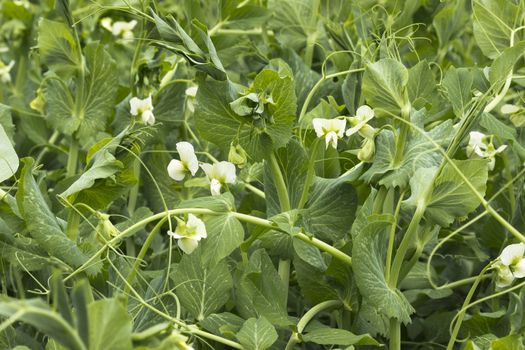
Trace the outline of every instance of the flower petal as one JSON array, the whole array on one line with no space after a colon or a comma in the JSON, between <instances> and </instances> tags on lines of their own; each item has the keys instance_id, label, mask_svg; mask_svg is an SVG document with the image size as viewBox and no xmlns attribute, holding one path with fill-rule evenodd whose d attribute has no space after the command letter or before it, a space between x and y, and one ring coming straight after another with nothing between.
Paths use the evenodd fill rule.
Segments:
<instances>
[{"instance_id":1,"label":"flower petal","mask_svg":"<svg viewBox=\"0 0 525 350\"><path fill-rule=\"evenodd\" d=\"M137 116L142 105L142 100L136 97L134 97L129 100L130 105L130 112L133 116Z\"/></svg>"},{"instance_id":2,"label":"flower petal","mask_svg":"<svg viewBox=\"0 0 525 350\"><path fill-rule=\"evenodd\" d=\"M525 244L521 243L516 243L518 244L513 244L509 245L503 249L500 255L500 259L502 263L506 266L509 266L517 263L522 259L525 252Z\"/></svg>"},{"instance_id":3,"label":"flower petal","mask_svg":"<svg viewBox=\"0 0 525 350\"><path fill-rule=\"evenodd\" d=\"M342 138L343 137L345 133L346 123L346 119L334 119L333 121L332 119L332 124L333 128L332 129L334 132L335 130L338 137L338 138Z\"/></svg>"},{"instance_id":4,"label":"flower petal","mask_svg":"<svg viewBox=\"0 0 525 350\"><path fill-rule=\"evenodd\" d=\"M208 180L211 180L213 176L214 170L213 172L214 168L213 165L206 163L204 163L199 166L203 169L203 170L207 176Z\"/></svg>"},{"instance_id":5,"label":"flower petal","mask_svg":"<svg viewBox=\"0 0 525 350\"><path fill-rule=\"evenodd\" d=\"M231 184L235 183L236 177L236 168L234 164L230 162L224 161L222 161L213 165L216 167L219 180L223 181L225 183L229 183Z\"/></svg>"},{"instance_id":6,"label":"flower petal","mask_svg":"<svg viewBox=\"0 0 525 350\"><path fill-rule=\"evenodd\" d=\"M514 265L513 269L513 273L516 278L524 278L525 276L525 258L522 258L519 262Z\"/></svg>"},{"instance_id":7,"label":"flower petal","mask_svg":"<svg viewBox=\"0 0 525 350\"><path fill-rule=\"evenodd\" d=\"M221 185L220 181L215 178L212 178L210 184L210 189L211 193L213 196L218 195L220 195L220 190L222 185Z\"/></svg>"},{"instance_id":8,"label":"flower petal","mask_svg":"<svg viewBox=\"0 0 525 350\"><path fill-rule=\"evenodd\" d=\"M317 137L322 137L325 135L325 131L324 130L326 126L326 119L318 118L314 118L312 121L313 126L316 133Z\"/></svg>"},{"instance_id":9,"label":"flower petal","mask_svg":"<svg viewBox=\"0 0 525 350\"><path fill-rule=\"evenodd\" d=\"M175 239L179 239L184 237L182 236L178 233L177 232L167 231L167 234L171 237Z\"/></svg>"},{"instance_id":10,"label":"flower petal","mask_svg":"<svg viewBox=\"0 0 525 350\"><path fill-rule=\"evenodd\" d=\"M337 132L331 131L330 132L326 134L325 138L326 146L327 149L330 144L335 149L337 149L338 137L336 133Z\"/></svg>"},{"instance_id":11,"label":"flower petal","mask_svg":"<svg viewBox=\"0 0 525 350\"><path fill-rule=\"evenodd\" d=\"M150 125L154 125L155 123L155 118L153 112L150 110L146 110L141 114L141 118L144 124Z\"/></svg>"},{"instance_id":12,"label":"flower petal","mask_svg":"<svg viewBox=\"0 0 525 350\"><path fill-rule=\"evenodd\" d=\"M359 107L356 112L356 117L362 121L367 122L373 118L374 116L374 112L372 108L371 108L367 105L363 105Z\"/></svg>"},{"instance_id":13,"label":"flower petal","mask_svg":"<svg viewBox=\"0 0 525 350\"><path fill-rule=\"evenodd\" d=\"M203 221L194 215L190 213L188 216L187 226L190 227L195 228L195 230L196 234L191 237L193 239L198 241L203 238L207 238L207 234L205 225Z\"/></svg>"},{"instance_id":14,"label":"flower petal","mask_svg":"<svg viewBox=\"0 0 525 350\"><path fill-rule=\"evenodd\" d=\"M183 252L187 254L191 254L198 246L198 241L188 238L182 238L178 240L178 245Z\"/></svg>"},{"instance_id":15,"label":"flower petal","mask_svg":"<svg viewBox=\"0 0 525 350\"><path fill-rule=\"evenodd\" d=\"M173 180L178 181L182 181L185 177L186 173L186 169L183 163L176 159L172 159L174 160L171 160L167 167L168 174Z\"/></svg>"},{"instance_id":16,"label":"flower petal","mask_svg":"<svg viewBox=\"0 0 525 350\"><path fill-rule=\"evenodd\" d=\"M181 160L185 165L192 175L195 175L199 168L198 164L198 160L195 154L193 145L188 142L182 141L184 142L177 142L176 147L178 152Z\"/></svg>"}]
</instances>

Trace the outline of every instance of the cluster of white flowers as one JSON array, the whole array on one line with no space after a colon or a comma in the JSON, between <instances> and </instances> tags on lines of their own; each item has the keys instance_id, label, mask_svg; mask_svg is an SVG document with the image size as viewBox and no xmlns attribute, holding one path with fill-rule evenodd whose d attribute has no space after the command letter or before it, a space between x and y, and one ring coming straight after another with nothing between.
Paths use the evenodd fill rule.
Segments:
<instances>
[{"instance_id":1,"label":"cluster of white flowers","mask_svg":"<svg viewBox=\"0 0 525 350\"><path fill-rule=\"evenodd\" d=\"M364 138L362 146L358 153L358 158L362 161L370 161L374 155L375 149L375 144L374 140L376 130L367 123L374 118L374 113L373 109L366 105L363 105L358 108L356 112L356 116L347 118L352 126L346 132L347 137L358 133ZM332 119L314 118L312 121L317 137L325 139L326 147L332 146L335 150L337 147L338 139L342 139L345 133L347 119Z\"/></svg>"},{"instance_id":2,"label":"cluster of white flowers","mask_svg":"<svg viewBox=\"0 0 525 350\"><path fill-rule=\"evenodd\" d=\"M521 243L509 245L502 250L498 260L495 264L495 268L497 272L496 286L499 288L503 288L511 285L516 278L525 278L525 244Z\"/></svg>"},{"instance_id":3,"label":"cluster of white flowers","mask_svg":"<svg viewBox=\"0 0 525 350\"><path fill-rule=\"evenodd\" d=\"M169 235L178 240L178 246L187 254L192 253L197 247L200 240L207 237L207 234L204 222L192 214L189 214L186 222L179 222L175 232L168 231ZM172 159L167 167L168 174L174 181L182 181L188 173L194 176L197 172L199 168L199 163L193 147L189 142L182 141L176 144L176 148L180 159ZM203 163L200 166L203 170L210 185L210 191L212 195L220 195L222 187L227 184L233 184L236 180L236 168L234 164L226 161L221 161L214 164Z\"/></svg>"},{"instance_id":4,"label":"cluster of white flowers","mask_svg":"<svg viewBox=\"0 0 525 350\"><path fill-rule=\"evenodd\" d=\"M12 60L6 65L4 62L0 61L0 82L4 83L8 83L11 82L11 77L10 72L13 67L15 63L16 62Z\"/></svg>"},{"instance_id":5,"label":"cluster of white flowers","mask_svg":"<svg viewBox=\"0 0 525 350\"><path fill-rule=\"evenodd\" d=\"M136 20L129 21L131 22L119 21L113 22L112 18L106 17L100 20L101 26L110 32L116 37L119 37L126 40L130 40L134 38L133 32L132 32L137 24Z\"/></svg>"},{"instance_id":6,"label":"cluster of white flowers","mask_svg":"<svg viewBox=\"0 0 525 350\"><path fill-rule=\"evenodd\" d=\"M153 112L154 107L153 107L151 95L144 99L140 99L134 96L130 101L130 113L134 116L139 116L144 124L151 125L155 124L155 118Z\"/></svg>"},{"instance_id":7,"label":"cluster of white flowers","mask_svg":"<svg viewBox=\"0 0 525 350\"><path fill-rule=\"evenodd\" d=\"M488 166L490 170L493 170L495 166L495 156L500 153L504 151L507 147L507 145L503 145L497 148L494 147L492 140L492 136L488 136L480 132L472 131L469 136L469 140L466 151L468 156L470 157L474 155L488 160Z\"/></svg>"}]
</instances>

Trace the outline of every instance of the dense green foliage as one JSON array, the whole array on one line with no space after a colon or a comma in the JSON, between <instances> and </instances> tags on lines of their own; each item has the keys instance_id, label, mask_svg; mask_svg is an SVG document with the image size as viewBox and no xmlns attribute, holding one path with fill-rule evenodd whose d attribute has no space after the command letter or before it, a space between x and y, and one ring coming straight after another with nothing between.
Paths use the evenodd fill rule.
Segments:
<instances>
[{"instance_id":1,"label":"dense green foliage","mask_svg":"<svg viewBox=\"0 0 525 350\"><path fill-rule=\"evenodd\" d=\"M0 349L95 349L232 349L259 350L328 349L525 349L525 132L525 60L525 1L519 0L0 0Z\"/></svg>"}]
</instances>

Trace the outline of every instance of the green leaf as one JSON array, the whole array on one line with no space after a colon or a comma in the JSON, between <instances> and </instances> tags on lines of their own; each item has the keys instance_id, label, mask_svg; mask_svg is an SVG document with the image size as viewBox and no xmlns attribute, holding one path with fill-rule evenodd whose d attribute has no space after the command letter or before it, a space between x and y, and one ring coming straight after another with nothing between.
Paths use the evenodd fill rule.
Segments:
<instances>
[{"instance_id":1,"label":"green leaf","mask_svg":"<svg viewBox=\"0 0 525 350\"><path fill-rule=\"evenodd\" d=\"M88 305L89 325L89 350L101 350L106 349L125 350L129 350L133 348L131 341L131 334L132 330L131 317L121 303L116 299L107 298L109 299L98 300Z\"/></svg>"},{"instance_id":2,"label":"green leaf","mask_svg":"<svg viewBox=\"0 0 525 350\"><path fill-rule=\"evenodd\" d=\"M198 249L189 255L184 255L179 264L174 275L174 279L177 295L180 300L182 306L197 320L202 320L207 316L218 311L230 298L230 291L233 286L232 278L225 261L221 261L216 264L206 265L202 262L201 255L202 249Z\"/></svg>"},{"instance_id":3,"label":"green leaf","mask_svg":"<svg viewBox=\"0 0 525 350\"><path fill-rule=\"evenodd\" d=\"M52 310L46 303L39 299L19 300L12 299L2 296L0 299L0 315L7 318L19 313L18 320L31 325L41 332L51 337L61 344L72 350L87 350L75 331L59 314Z\"/></svg>"},{"instance_id":4,"label":"green leaf","mask_svg":"<svg viewBox=\"0 0 525 350\"><path fill-rule=\"evenodd\" d=\"M297 207L302 193L308 167L308 157L306 152L300 143L296 140L292 139L287 146L279 149L276 153L276 157L280 166L289 196L291 207ZM281 213L278 195L268 162L265 162L264 175L264 181L266 197L267 215L270 217Z\"/></svg>"},{"instance_id":5,"label":"green leaf","mask_svg":"<svg viewBox=\"0 0 525 350\"><path fill-rule=\"evenodd\" d=\"M310 190L309 198L304 209L301 214L302 221L307 231L322 240L333 242L347 237L350 231L350 228L355 216L355 212L357 208L357 196L354 187L348 183L346 177L341 177L334 179L327 179L316 177L314 182Z\"/></svg>"},{"instance_id":6,"label":"green leaf","mask_svg":"<svg viewBox=\"0 0 525 350\"><path fill-rule=\"evenodd\" d=\"M187 87L187 84L174 81L163 86L155 96L153 103L154 107L154 113L156 120L168 122L173 122L175 121L182 122L184 117L184 112L186 100L186 96L185 92Z\"/></svg>"},{"instance_id":7,"label":"green leaf","mask_svg":"<svg viewBox=\"0 0 525 350\"><path fill-rule=\"evenodd\" d=\"M368 65L367 66L363 77L362 92L369 105L376 110L376 114L380 116L386 116L385 110L395 115L399 115L403 109L408 105L406 87L407 87L409 76L407 69L399 62L395 60L387 58Z\"/></svg>"},{"instance_id":8,"label":"green leaf","mask_svg":"<svg viewBox=\"0 0 525 350\"><path fill-rule=\"evenodd\" d=\"M298 51L306 45L308 40L320 38L324 35L323 27L318 24L320 18L318 9L319 3L314 0L290 1L269 0L267 7L272 10L273 14L270 26L276 31L279 42L284 46L289 47L296 51Z\"/></svg>"},{"instance_id":9,"label":"green leaf","mask_svg":"<svg viewBox=\"0 0 525 350\"><path fill-rule=\"evenodd\" d=\"M240 330L245 320L234 314L227 312L218 314L212 314L207 317L198 323L203 327L203 328L215 334L220 335L226 336L230 338L234 338L236 333Z\"/></svg>"},{"instance_id":10,"label":"green leaf","mask_svg":"<svg viewBox=\"0 0 525 350\"><path fill-rule=\"evenodd\" d=\"M506 80L508 76L512 71L514 66L522 55L525 48L525 41L520 42L511 47L504 49L502 53L495 59L490 68L489 75L489 79L492 84L502 84Z\"/></svg>"},{"instance_id":11,"label":"green leaf","mask_svg":"<svg viewBox=\"0 0 525 350\"><path fill-rule=\"evenodd\" d=\"M237 308L241 316L246 318L263 316L274 325L285 326L289 324L286 308L286 299L285 290L281 280L268 255L264 249L259 249L253 253L250 257L249 263L243 272L237 291Z\"/></svg>"},{"instance_id":12,"label":"green leaf","mask_svg":"<svg viewBox=\"0 0 525 350\"><path fill-rule=\"evenodd\" d=\"M19 161L18 157L8 136L3 127L0 123L0 183L8 179L14 175L18 169L19 165Z\"/></svg>"},{"instance_id":13,"label":"green leaf","mask_svg":"<svg viewBox=\"0 0 525 350\"><path fill-rule=\"evenodd\" d=\"M369 335L368 334L362 335L356 335L349 331L342 329L338 329L326 327L321 327L308 332L302 337L303 342L310 342L322 345L343 345L347 346L352 345L370 345L379 346L382 345Z\"/></svg>"},{"instance_id":14,"label":"green leaf","mask_svg":"<svg viewBox=\"0 0 525 350\"><path fill-rule=\"evenodd\" d=\"M40 246L44 250L51 256L60 259L72 267L80 267L88 258L79 248L76 243L67 238L59 223L56 216L49 208L44 198L31 173L34 162L31 158L23 158L24 167L22 171L17 194L17 202L30 234ZM99 269L99 265L93 265L86 270L93 275Z\"/></svg>"},{"instance_id":15,"label":"green leaf","mask_svg":"<svg viewBox=\"0 0 525 350\"><path fill-rule=\"evenodd\" d=\"M80 52L73 34L71 30L66 24L46 19L41 19L39 25L38 47L42 61L45 64L57 73L72 73L79 69L81 65L80 58Z\"/></svg>"},{"instance_id":16,"label":"green leaf","mask_svg":"<svg viewBox=\"0 0 525 350\"><path fill-rule=\"evenodd\" d=\"M425 218L431 222L439 225L443 227L449 226L455 219L465 217L479 206L480 200L451 165L447 163L436 179L432 188L428 188L429 184L429 180L436 170L425 168L418 169L411 180L411 197L404 201L403 206L410 209L415 208L422 200L422 205L426 205ZM471 160L453 160L454 164L482 197L485 195L488 172L487 161L480 159L475 159Z\"/></svg>"},{"instance_id":17,"label":"green leaf","mask_svg":"<svg viewBox=\"0 0 525 350\"><path fill-rule=\"evenodd\" d=\"M424 107L425 104L430 102L434 96L435 92L435 81L429 65L425 59L408 70L409 76L407 87L408 95L413 107L417 109Z\"/></svg>"},{"instance_id":18,"label":"green leaf","mask_svg":"<svg viewBox=\"0 0 525 350\"><path fill-rule=\"evenodd\" d=\"M46 108L49 124L63 133L70 135L76 132L80 141L84 144L92 142L97 133L105 130L107 122L114 109L114 101L118 86L118 75L115 62L101 44L93 43L86 47L85 54L87 71L85 77L79 75L75 80L77 89L83 84L83 93L76 102L69 88L62 80L55 78L47 80L45 88L46 98Z\"/></svg>"},{"instance_id":19,"label":"green leaf","mask_svg":"<svg viewBox=\"0 0 525 350\"><path fill-rule=\"evenodd\" d=\"M212 217L206 221L207 232L208 236L202 243L202 257L205 263L212 265L220 261L231 254L234 250L238 248L243 241L244 237L244 228L237 218L229 214L213 217Z\"/></svg>"},{"instance_id":20,"label":"green leaf","mask_svg":"<svg viewBox=\"0 0 525 350\"><path fill-rule=\"evenodd\" d=\"M243 116L237 115L232 109L230 103L237 99L237 90L230 82L221 82L205 81L200 84L197 94L197 104L195 116L199 133L207 140L216 144L224 150L228 150L232 141L238 138L241 145L254 160L261 160L270 152L283 146L288 142L292 135L292 126L295 118L296 106L296 100L292 78L288 76L281 77L278 72L270 70L264 70L259 73L246 93L267 94L274 102L266 104L263 115Z\"/></svg>"},{"instance_id":21,"label":"green leaf","mask_svg":"<svg viewBox=\"0 0 525 350\"><path fill-rule=\"evenodd\" d=\"M265 350L271 347L273 343L277 340L278 336L277 332L272 324L264 317L259 317L258 319L252 318L246 320L241 329L236 336L240 343L247 349L260 350Z\"/></svg>"},{"instance_id":22,"label":"green leaf","mask_svg":"<svg viewBox=\"0 0 525 350\"><path fill-rule=\"evenodd\" d=\"M414 310L405 297L398 289L389 287L385 278L385 262L387 243L388 243L387 230L390 226L390 222L380 222L376 221L370 223L355 237L352 252L353 269L357 285L364 299L380 313L390 318L394 318L406 324L410 322L410 315Z\"/></svg>"},{"instance_id":23,"label":"green leaf","mask_svg":"<svg viewBox=\"0 0 525 350\"><path fill-rule=\"evenodd\" d=\"M465 9L465 0L458 0L449 3L440 10L434 17L432 23L436 31L440 48L446 49L449 44L452 37L464 28L463 27L468 18Z\"/></svg>"},{"instance_id":24,"label":"green leaf","mask_svg":"<svg viewBox=\"0 0 525 350\"><path fill-rule=\"evenodd\" d=\"M128 133L128 130L127 128L115 137L108 140L107 139L100 141L105 143L102 147L93 153L94 154L89 153L89 169L83 172L80 177L63 192L60 195L64 197L68 197L76 193L93 186L96 180L111 177L124 167L123 166L122 162L118 161L113 154L122 140ZM100 147L99 142L93 146L96 147Z\"/></svg>"},{"instance_id":25,"label":"green leaf","mask_svg":"<svg viewBox=\"0 0 525 350\"><path fill-rule=\"evenodd\" d=\"M458 68L450 67L445 76L442 83L445 93L452 106L456 116L461 117L472 97L471 88L472 90L473 77L470 71L466 68Z\"/></svg>"},{"instance_id":26,"label":"green leaf","mask_svg":"<svg viewBox=\"0 0 525 350\"><path fill-rule=\"evenodd\" d=\"M501 52L510 46L511 32L520 25L521 15L523 8L512 0L473 0L472 3L474 37L483 54L492 59L496 58Z\"/></svg>"},{"instance_id":27,"label":"green leaf","mask_svg":"<svg viewBox=\"0 0 525 350\"><path fill-rule=\"evenodd\" d=\"M405 186L416 169L424 167L430 167L439 165L443 156L436 148L432 140L442 147L446 147L452 135L452 125L451 121L446 121L436 126L423 134L412 128L407 144L404 149L404 154L401 163L396 167L394 166L395 146L394 134L389 130L382 130L376 139L376 153L374 162L370 168L362 175L362 179L368 182L375 181L382 185L389 187ZM424 115L424 110L412 112L410 118L418 124L417 120L421 120Z\"/></svg>"},{"instance_id":28,"label":"green leaf","mask_svg":"<svg viewBox=\"0 0 525 350\"><path fill-rule=\"evenodd\" d=\"M10 107L0 103L0 126L2 126L5 132L11 141L14 143L13 137L15 132L15 127L13 123L11 112L11 108Z\"/></svg>"}]
</instances>

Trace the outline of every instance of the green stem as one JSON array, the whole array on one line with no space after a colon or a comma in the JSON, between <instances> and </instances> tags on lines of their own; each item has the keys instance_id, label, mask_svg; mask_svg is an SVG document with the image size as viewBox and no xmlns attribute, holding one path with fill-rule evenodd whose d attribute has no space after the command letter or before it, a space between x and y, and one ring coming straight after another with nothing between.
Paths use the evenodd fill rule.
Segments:
<instances>
[{"instance_id":1,"label":"green stem","mask_svg":"<svg viewBox=\"0 0 525 350\"><path fill-rule=\"evenodd\" d=\"M126 279L127 282L124 291L124 295L127 301L127 296L129 295L130 289L140 268L140 266L152 242L156 235L160 230L167 218L164 218L159 221L151 231L144 242L140 251L136 258L131 270L128 275Z\"/></svg>"},{"instance_id":2,"label":"green stem","mask_svg":"<svg viewBox=\"0 0 525 350\"><path fill-rule=\"evenodd\" d=\"M447 350L452 350L453 348L462 323L464 317L466 313L466 307L470 302L474 294L477 287L481 281L484 274L493 264L488 264L480 273L476 278L466 297L461 309L457 316L456 323L454 324L454 328L452 332L451 331L451 336L449 342L447 346Z\"/></svg>"},{"instance_id":3,"label":"green stem","mask_svg":"<svg viewBox=\"0 0 525 350\"><path fill-rule=\"evenodd\" d=\"M390 320L389 331L389 349L387 350L401 350L401 323L397 320L395 318L391 318Z\"/></svg>"},{"instance_id":4,"label":"green stem","mask_svg":"<svg viewBox=\"0 0 525 350\"><path fill-rule=\"evenodd\" d=\"M281 280L286 290L288 290L290 274L290 270L291 264L290 260L286 259L280 259L279 262L278 269L278 273ZM284 303L286 309L287 307L288 297L288 293L285 294Z\"/></svg>"},{"instance_id":5,"label":"green stem","mask_svg":"<svg viewBox=\"0 0 525 350\"><path fill-rule=\"evenodd\" d=\"M410 123L402 123L400 127L400 131L398 137L396 141L396 150L393 162L393 167L395 168L399 167L403 159L405 147L410 129ZM410 121L410 104L406 104L401 111L401 117L403 120Z\"/></svg>"},{"instance_id":6,"label":"green stem","mask_svg":"<svg viewBox=\"0 0 525 350\"><path fill-rule=\"evenodd\" d=\"M284 178L277 160L274 153L271 153L269 159L269 163L272 175L276 188L281 208L282 212L286 212L291 210L291 206L286 185Z\"/></svg>"},{"instance_id":7,"label":"green stem","mask_svg":"<svg viewBox=\"0 0 525 350\"><path fill-rule=\"evenodd\" d=\"M314 178L315 172L315 161L320 138L316 138L313 143L311 148L311 152L308 164L308 168L306 177L302 193L298 205L298 209L302 209L306 203L310 191L310 187Z\"/></svg>"},{"instance_id":8,"label":"green stem","mask_svg":"<svg viewBox=\"0 0 525 350\"><path fill-rule=\"evenodd\" d=\"M198 215L224 215L226 212L216 212L210 209L198 208L181 208L170 210L153 215L136 223L120 233L107 242L103 247L93 254L90 257L85 263L64 279L64 283L80 272L84 270L104 252L108 246L113 246L119 241L133 234L143 227L152 222L171 216L190 213ZM311 237L303 233L299 233L294 236L314 246L351 266L352 262L352 258L339 250L324 242L314 237ZM279 228L272 222L268 220L245 214L234 212L228 214L244 222L263 227L268 229L279 230Z\"/></svg>"},{"instance_id":9,"label":"green stem","mask_svg":"<svg viewBox=\"0 0 525 350\"><path fill-rule=\"evenodd\" d=\"M129 194L128 203L128 212L130 216L133 216L133 214L136 208L136 205L138 197L140 184L139 183L141 165L139 161L135 159L133 163L133 165L134 173L137 179L137 183L132 187Z\"/></svg>"},{"instance_id":10,"label":"green stem","mask_svg":"<svg viewBox=\"0 0 525 350\"><path fill-rule=\"evenodd\" d=\"M320 312L324 310L342 305L342 302L338 300L329 300L320 303L314 306L303 315L299 321L297 325L297 332L293 332L286 346L285 350L293 350L295 345L301 342L299 335L303 332L308 323Z\"/></svg>"},{"instance_id":11,"label":"green stem","mask_svg":"<svg viewBox=\"0 0 525 350\"><path fill-rule=\"evenodd\" d=\"M276 157L274 152L270 154L269 162L271 171L274 181L278 195L279 201L281 207L281 211L286 212L291 210L291 206L287 189L285 181ZM278 268L278 272L281 279L283 283L285 289L286 301L285 305L287 305L288 288L289 284L290 265L290 261L285 259L280 259Z\"/></svg>"},{"instance_id":12,"label":"green stem","mask_svg":"<svg viewBox=\"0 0 525 350\"><path fill-rule=\"evenodd\" d=\"M413 217L401 242L398 248L392 264L392 270L391 268L390 278L387 282L390 288L397 288L398 280L402 265L409 248L413 243L417 237L418 227L419 229L419 224L422 219L425 209L425 205L418 205L416 209Z\"/></svg>"},{"instance_id":13,"label":"green stem","mask_svg":"<svg viewBox=\"0 0 525 350\"><path fill-rule=\"evenodd\" d=\"M331 255L335 258L345 263L350 266L352 266L352 258L346 254L331 245L324 242L312 236L309 236L303 233L298 233L293 236L318 248L323 251Z\"/></svg>"},{"instance_id":14,"label":"green stem","mask_svg":"<svg viewBox=\"0 0 525 350\"><path fill-rule=\"evenodd\" d=\"M385 278L387 282L390 278L391 266L395 240L395 235L397 226L397 222L403 198L404 193L402 193L400 197L396 206L394 216L394 220L390 229L390 233L389 238L387 252L385 267Z\"/></svg>"},{"instance_id":15,"label":"green stem","mask_svg":"<svg viewBox=\"0 0 525 350\"><path fill-rule=\"evenodd\" d=\"M67 177L71 177L75 175L77 170L78 157L79 151L79 144L77 140L76 140L73 135L72 140L69 148L68 159L66 169L66 175Z\"/></svg>"},{"instance_id":16,"label":"green stem","mask_svg":"<svg viewBox=\"0 0 525 350\"><path fill-rule=\"evenodd\" d=\"M80 215L76 212L74 208L70 208L67 221L66 234L69 239L73 241L76 241L78 236L78 230L80 223Z\"/></svg>"},{"instance_id":17,"label":"green stem","mask_svg":"<svg viewBox=\"0 0 525 350\"><path fill-rule=\"evenodd\" d=\"M298 119L298 123L300 123L306 114L309 105L313 97L324 81L329 80L336 77L362 71L364 71L364 68L357 68L348 70L327 75L320 78L317 82L312 88L306 98L304 102Z\"/></svg>"}]
</instances>

